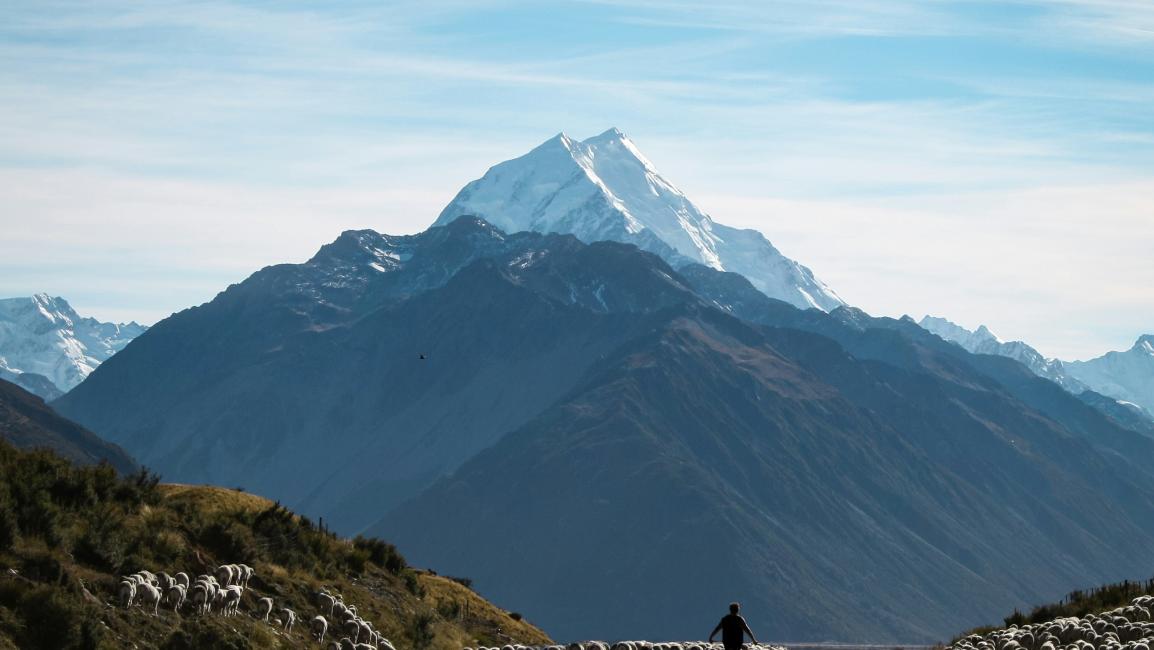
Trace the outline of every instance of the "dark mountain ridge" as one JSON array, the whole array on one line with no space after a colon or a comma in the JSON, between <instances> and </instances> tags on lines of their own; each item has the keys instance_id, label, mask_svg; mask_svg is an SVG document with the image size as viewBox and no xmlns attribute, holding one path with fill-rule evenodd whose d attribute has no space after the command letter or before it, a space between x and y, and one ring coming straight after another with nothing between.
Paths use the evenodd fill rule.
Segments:
<instances>
[{"instance_id":1,"label":"dark mountain ridge","mask_svg":"<svg viewBox=\"0 0 1154 650\"><path fill-rule=\"evenodd\" d=\"M38 396L10 382L0 380L0 437L20 449L47 448L74 463L92 465L105 460L122 473L129 474L139 469L136 462L121 448L104 440L78 424L59 415Z\"/></svg>"},{"instance_id":2,"label":"dark mountain ridge","mask_svg":"<svg viewBox=\"0 0 1154 650\"><path fill-rule=\"evenodd\" d=\"M608 638L691 638L710 624L701 614L737 597L766 638L889 642L938 640L961 621L981 622L994 602L1034 602L1089 574L1127 576L1154 548L1154 481L1147 470L1118 453L1102 453L1094 443L1021 404L991 382L964 385L874 361L858 361L828 339L791 329L759 330L711 311L694 308L606 360L581 390L489 448L370 530L390 533L421 562L440 562L446 569L470 572L481 590L499 601L516 599L559 638L576 637L591 625ZM514 531L508 535L479 535L462 544L453 534L460 530ZM1154 442L1124 431L1143 456L1149 459Z\"/></svg>"},{"instance_id":3,"label":"dark mountain ridge","mask_svg":"<svg viewBox=\"0 0 1154 650\"><path fill-rule=\"evenodd\" d=\"M482 592L531 615L558 637L693 638L712 622L697 617L738 596L771 637L796 640L911 641L940 639L1014 605L1052 598L1074 586L1147 572L1154 542L1154 443L1007 359L972 355L903 320L873 318L857 309L801 310L761 295L742 277L692 265L676 272L656 256L620 243L583 244L571 236L503 233L481 220L465 218L411 237L390 237L363 230L344 233L305 264L267 267L208 302L159 323L58 402L61 410L124 446L172 480L246 486L351 533L368 527L397 540L413 559L476 578Z\"/></svg>"}]
</instances>

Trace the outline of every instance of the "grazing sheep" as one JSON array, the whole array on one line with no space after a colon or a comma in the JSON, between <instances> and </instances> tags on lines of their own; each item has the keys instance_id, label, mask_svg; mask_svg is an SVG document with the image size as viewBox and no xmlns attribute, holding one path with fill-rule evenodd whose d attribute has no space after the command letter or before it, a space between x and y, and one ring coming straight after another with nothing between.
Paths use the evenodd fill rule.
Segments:
<instances>
[{"instance_id":1,"label":"grazing sheep","mask_svg":"<svg viewBox=\"0 0 1154 650\"><path fill-rule=\"evenodd\" d=\"M172 606L174 612L177 612L184 603L186 598L186 590L185 586L178 584L174 584L169 589L166 596L168 600L167 600Z\"/></svg>"},{"instance_id":2,"label":"grazing sheep","mask_svg":"<svg viewBox=\"0 0 1154 650\"><path fill-rule=\"evenodd\" d=\"M262 619L267 623L273 607L273 599L268 597L258 599L258 611L263 610Z\"/></svg>"},{"instance_id":3,"label":"grazing sheep","mask_svg":"<svg viewBox=\"0 0 1154 650\"><path fill-rule=\"evenodd\" d=\"M131 607L136 594L136 582L126 579L120 582L118 590L118 596L120 601L125 608Z\"/></svg>"},{"instance_id":4,"label":"grazing sheep","mask_svg":"<svg viewBox=\"0 0 1154 650\"><path fill-rule=\"evenodd\" d=\"M396 650L392 643L386 638L382 638L377 641L378 650Z\"/></svg>"},{"instance_id":5,"label":"grazing sheep","mask_svg":"<svg viewBox=\"0 0 1154 650\"><path fill-rule=\"evenodd\" d=\"M175 583L183 586L187 589L190 585L190 579L188 574L183 572L177 572L174 577Z\"/></svg>"},{"instance_id":6,"label":"grazing sheep","mask_svg":"<svg viewBox=\"0 0 1154 650\"><path fill-rule=\"evenodd\" d=\"M246 564L240 564L238 566L240 573L240 581L242 586L247 589L250 580L254 574L254 569Z\"/></svg>"},{"instance_id":7,"label":"grazing sheep","mask_svg":"<svg viewBox=\"0 0 1154 650\"><path fill-rule=\"evenodd\" d=\"M195 610L199 615L203 615L208 612L211 601L211 597L209 588L207 584L198 582L194 587L192 593L192 602Z\"/></svg>"},{"instance_id":8,"label":"grazing sheep","mask_svg":"<svg viewBox=\"0 0 1154 650\"><path fill-rule=\"evenodd\" d=\"M222 615L227 616L234 616L237 612L242 596L243 591L241 587L237 585L233 585L223 591L223 598L221 610Z\"/></svg>"},{"instance_id":9,"label":"grazing sheep","mask_svg":"<svg viewBox=\"0 0 1154 650\"><path fill-rule=\"evenodd\" d=\"M362 619L358 619L359 625L359 632L356 638L360 641L368 641L373 636L373 631L370 624Z\"/></svg>"},{"instance_id":10,"label":"grazing sheep","mask_svg":"<svg viewBox=\"0 0 1154 650\"><path fill-rule=\"evenodd\" d=\"M328 622L323 616L319 615L311 619L309 626L311 633L318 642L323 642L323 640L328 628Z\"/></svg>"},{"instance_id":11,"label":"grazing sheep","mask_svg":"<svg viewBox=\"0 0 1154 650\"><path fill-rule=\"evenodd\" d=\"M344 623L343 628L345 632L354 643L356 643L361 630L359 622L353 618Z\"/></svg>"},{"instance_id":12,"label":"grazing sheep","mask_svg":"<svg viewBox=\"0 0 1154 650\"><path fill-rule=\"evenodd\" d=\"M290 633L296 619L296 613L287 607L281 610L283 621L283 629L286 633Z\"/></svg>"},{"instance_id":13,"label":"grazing sheep","mask_svg":"<svg viewBox=\"0 0 1154 650\"><path fill-rule=\"evenodd\" d=\"M336 598L324 591L321 591L317 597L318 603L321 609L323 610L327 609L327 614L331 617L337 602Z\"/></svg>"},{"instance_id":14,"label":"grazing sheep","mask_svg":"<svg viewBox=\"0 0 1154 650\"><path fill-rule=\"evenodd\" d=\"M153 612L154 616L158 616L158 611L161 598L161 592L159 588L151 584L146 583L137 588L140 596L140 603L142 606L149 605L153 605Z\"/></svg>"}]
</instances>

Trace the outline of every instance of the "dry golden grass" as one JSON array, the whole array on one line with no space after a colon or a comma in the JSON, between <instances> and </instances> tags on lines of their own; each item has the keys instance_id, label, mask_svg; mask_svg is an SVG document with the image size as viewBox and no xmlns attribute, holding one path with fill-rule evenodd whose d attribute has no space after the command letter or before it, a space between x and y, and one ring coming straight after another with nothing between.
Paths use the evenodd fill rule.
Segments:
<instances>
[{"instance_id":1,"label":"dry golden grass","mask_svg":"<svg viewBox=\"0 0 1154 650\"><path fill-rule=\"evenodd\" d=\"M273 505L273 501L263 497L232 489L213 486L180 484L170 483L157 486L166 501L172 504L185 503L206 514L215 514L221 512L255 512L266 509Z\"/></svg>"},{"instance_id":2,"label":"dry golden grass","mask_svg":"<svg viewBox=\"0 0 1154 650\"><path fill-rule=\"evenodd\" d=\"M516 620L506 612L481 597L470 589L451 579L423 572L419 578L426 593L425 600L442 615L467 624L468 629L488 632L482 639L475 634L460 638L460 647L476 646L480 642L500 641L505 642L516 639L525 644L540 645L552 643L547 634L524 619ZM449 612L456 612L455 617Z\"/></svg>"},{"instance_id":3,"label":"dry golden grass","mask_svg":"<svg viewBox=\"0 0 1154 650\"><path fill-rule=\"evenodd\" d=\"M0 573L0 648L110 648L215 647L236 649L317 647L308 635L307 621L320 612L317 595L320 588L339 594L399 648L458 650L467 646L549 642L547 635L527 622L518 621L457 582L407 567L386 543L339 539L260 496L221 487L152 483L133 488L132 479L111 479L95 470L75 469L44 454L30 457L0 445L0 487L8 488L6 481L35 482L34 502L43 504L51 518L51 536L22 528L18 537L0 552L0 567L15 567L18 571ZM214 569L218 564L247 561L256 571L235 617L199 616L187 608L178 613L166 608L157 616L138 607L125 609L115 602L119 575L141 569L194 574ZM258 600L273 597L277 614L286 605L298 614L298 626L289 634L258 617ZM45 626L47 618L58 619L57 631ZM100 501L90 501L104 480ZM327 638L340 638L338 630Z\"/></svg>"}]
</instances>

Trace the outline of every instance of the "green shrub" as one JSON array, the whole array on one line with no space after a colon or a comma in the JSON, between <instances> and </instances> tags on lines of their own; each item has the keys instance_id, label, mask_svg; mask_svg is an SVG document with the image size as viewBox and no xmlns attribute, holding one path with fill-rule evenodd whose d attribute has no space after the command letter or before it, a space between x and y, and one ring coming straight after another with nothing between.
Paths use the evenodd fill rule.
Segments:
<instances>
[{"instance_id":1,"label":"green shrub","mask_svg":"<svg viewBox=\"0 0 1154 650\"><path fill-rule=\"evenodd\" d=\"M93 514L88 520L75 545L74 552L76 559L112 573L123 573L129 550L128 534L125 518L118 508L110 504L103 504L94 510Z\"/></svg>"},{"instance_id":2,"label":"green shrub","mask_svg":"<svg viewBox=\"0 0 1154 650\"><path fill-rule=\"evenodd\" d=\"M5 500L0 500L0 552L5 552L11 549L15 544L19 537L19 529L17 517L15 510L10 502Z\"/></svg>"},{"instance_id":3,"label":"green shrub","mask_svg":"<svg viewBox=\"0 0 1154 650\"><path fill-rule=\"evenodd\" d=\"M69 600L63 591L46 586L32 588L27 591L20 600L17 607L24 621L23 630L18 639L21 648L53 650L60 650L83 647L82 621L90 615L84 608Z\"/></svg>"},{"instance_id":4,"label":"green shrub","mask_svg":"<svg viewBox=\"0 0 1154 650\"><path fill-rule=\"evenodd\" d=\"M354 547L368 552L369 560L393 574L398 576L408 565L404 558L398 551L395 546L380 539L357 536L354 540Z\"/></svg>"},{"instance_id":5,"label":"green shrub","mask_svg":"<svg viewBox=\"0 0 1154 650\"><path fill-rule=\"evenodd\" d=\"M421 649L429 647L432 643L435 637L433 626L435 620L433 615L428 613L419 613L414 617L410 626L409 635L415 648Z\"/></svg>"},{"instance_id":6,"label":"green shrub","mask_svg":"<svg viewBox=\"0 0 1154 650\"><path fill-rule=\"evenodd\" d=\"M423 587L420 583L416 571L407 568L402 575L402 578L408 591L412 594L418 597L424 597L425 591Z\"/></svg>"}]
</instances>

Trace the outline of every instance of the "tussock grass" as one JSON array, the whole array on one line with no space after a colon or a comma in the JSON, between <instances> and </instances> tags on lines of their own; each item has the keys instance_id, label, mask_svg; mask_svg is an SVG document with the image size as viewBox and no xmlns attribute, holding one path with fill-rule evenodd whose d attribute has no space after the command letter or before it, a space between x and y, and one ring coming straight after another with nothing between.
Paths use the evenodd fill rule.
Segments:
<instances>
[{"instance_id":1,"label":"tussock grass","mask_svg":"<svg viewBox=\"0 0 1154 650\"><path fill-rule=\"evenodd\" d=\"M409 567L394 546L376 539L346 540L262 497L227 488L162 484L148 471L122 478L109 466L75 467L47 451L20 451L0 441L0 649L151 648L170 650L212 647L226 649L315 647L307 635L307 621L319 612L314 596L321 587L340 594L402 650L456 650L465 645L549 642L545 633L489 604L460 583ZM197 575L221 564L244 562L257 570L236 617L224 618L163 610L158 618L136 607L127 610L115 604L119 576L142 569ZM258 598L268 596L298 613L298 624L289 635L253 616Z\"/></svg>"}]
</instances>

